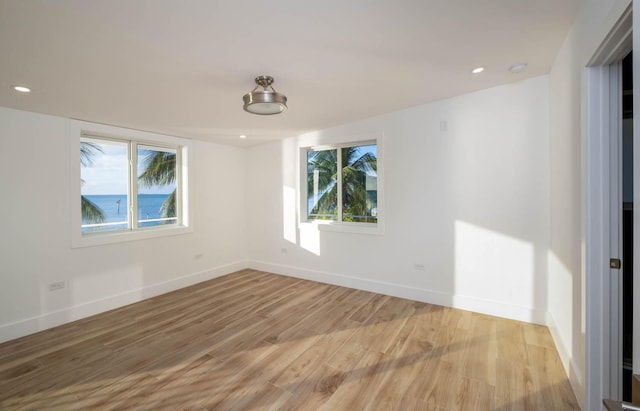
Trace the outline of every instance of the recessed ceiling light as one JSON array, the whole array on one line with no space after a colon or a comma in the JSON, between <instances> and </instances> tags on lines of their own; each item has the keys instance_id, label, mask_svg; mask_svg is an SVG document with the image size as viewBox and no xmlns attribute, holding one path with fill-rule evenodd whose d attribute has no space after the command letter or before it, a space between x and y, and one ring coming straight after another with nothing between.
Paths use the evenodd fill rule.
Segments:
<instances>
[{"instance_id":1,"label":"recessed ceiling light","mask_svg":"<svg viewBox=\"0 0 640 411\"><path fill-rule=\"evenodd\" d=\"M239 138L241 139L245 139L248 137L245 135L240 135Z\"/></svg>"},{"instance_id":2,"label":"recessed ceiling light","mask_svg":"<svg viewBox=\"0 0 640 411\"><path fill-rule=\"evenodd\" d=\"M31 89L29 87L18 85L15 85L11 86L11 88L16 91L23 93L27 93L31 92Z\"/></svg>"},{"instance_id":3,"label":"recessed ceiling light","mask_svg":"<svg viewBox=\"0 0 640 411\"><path fill-rule=\"evenodd\" d=\"M478 68L474 68L472 71L473 74L478 74L484 71L484 67L476 67Z\"/></svg>"},{"instance_id":4,"label":"recessed ceiling light","mask_svg":"<svg viewBox=\"0 0 640 411\"><path fill-rule=\"evenodd\" d=\"M527 63L520 63L512 65L509 69L509 71L514 74L517 74L523 71L527 68Z\"/></svg>"}]
</instances>

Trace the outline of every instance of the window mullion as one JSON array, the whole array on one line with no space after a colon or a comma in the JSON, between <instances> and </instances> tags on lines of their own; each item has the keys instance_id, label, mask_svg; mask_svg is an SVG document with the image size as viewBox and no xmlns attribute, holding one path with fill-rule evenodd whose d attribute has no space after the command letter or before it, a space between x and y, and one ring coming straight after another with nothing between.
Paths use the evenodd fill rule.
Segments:
<instances>
[{"instance_id":1,"label":"window mullion","mask_svg":"<svg viewBox=\"0 0 640 411\"><path fill-rule=\"evenodd\" d=\"M338 212L337 221L342 222L343 218L343 213L342 206L343 202L342 193L342 149L338 147L336 149L337 155L336 153L337 159L337 172L336 176L337 182L337 200Z\"/></svg>"},{"instance_id":2,"label":"window mullion","mask_svg":"<svg viewBox=\"0 0 640 411\"><path fill-rule=\"evenodd\" d=\"M130 228L135 231L138 227L138 196L137 173L138 164L137 158L138 144L134 142L130 142L129 165L130 163L129 174L129 193L131 198L129 211L130 219Z\"/></svg>"}]
</instances>

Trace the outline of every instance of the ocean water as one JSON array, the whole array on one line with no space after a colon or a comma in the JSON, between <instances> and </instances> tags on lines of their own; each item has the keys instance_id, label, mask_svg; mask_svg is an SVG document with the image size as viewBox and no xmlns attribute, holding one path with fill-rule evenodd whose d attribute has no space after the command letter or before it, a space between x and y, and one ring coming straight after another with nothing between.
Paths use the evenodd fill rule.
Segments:
<instances>
[{"instance_id":1,"label":"ocean water","mask_svg":"<svg viewBox=\"0 0 640 411\"><path fill-rule=\"evenodd\" d=\"M105 223L123 223L121 224L111 224L101 227L93 227L89 228L83 227L82 231L85 232L101 230L111 230L126 229L128 214L127 195L123 194L121 195L85 195L86 198L98 206L103 212L106 218ZM145 220L161 218L161 206L170 194L138 194L138 216L139 226L150 226L163 224L163 221L155 221L143 222ZM168 223L174 223L172 220ZM87 223L83 220L83 224Z\"/></svg>"}]
</instances>

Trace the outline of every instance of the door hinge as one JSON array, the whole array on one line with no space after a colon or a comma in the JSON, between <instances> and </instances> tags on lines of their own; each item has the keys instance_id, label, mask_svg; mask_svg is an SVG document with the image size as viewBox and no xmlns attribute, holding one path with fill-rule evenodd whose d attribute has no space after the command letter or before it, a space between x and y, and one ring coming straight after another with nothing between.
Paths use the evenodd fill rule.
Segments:
<instances>
[{"instance_id":1,"label":"door hinge","mask_svg":"<svg viewBox=\"0 0 640 411\"><path fill-rule=\"evenodd\" d=\"M613 269L620 269L621 267L621 260L617 258L611 258L610 261L610 268Z\"/></svg>"}]
</instances>

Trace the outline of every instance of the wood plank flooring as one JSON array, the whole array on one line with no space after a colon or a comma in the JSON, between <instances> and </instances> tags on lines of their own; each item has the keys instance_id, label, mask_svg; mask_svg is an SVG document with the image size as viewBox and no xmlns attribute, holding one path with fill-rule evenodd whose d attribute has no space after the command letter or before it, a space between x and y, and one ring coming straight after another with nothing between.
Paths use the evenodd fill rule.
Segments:
<instances>
[{"instance_id":1,"label":"wood plank flooring","mask_svg":"<svg viewBox=\"0 0 640 411\"><path fill-rule=\"evenodd\" d=\"M438 306L250 270L242 271L0 345L0 410L389 410L579 410L547 328Z\"/></svg>"}]
</instances>

